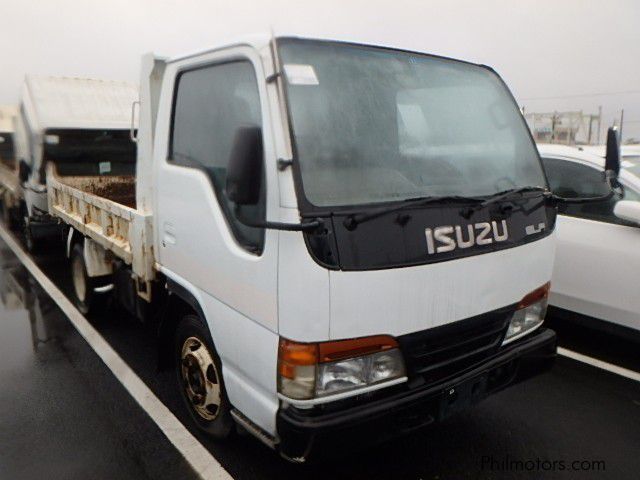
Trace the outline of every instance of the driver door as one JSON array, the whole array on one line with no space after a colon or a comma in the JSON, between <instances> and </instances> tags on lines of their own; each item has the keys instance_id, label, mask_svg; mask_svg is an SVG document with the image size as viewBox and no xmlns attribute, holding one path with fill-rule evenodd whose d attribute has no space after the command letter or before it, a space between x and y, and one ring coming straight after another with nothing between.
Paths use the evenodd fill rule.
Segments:
<instances>
[{"instance_id":1,"label":"driver door","mask_svg":"<svg viewBox=\"0 0 640 480\"><path fill-rule=\"evenodd\" d=\"M236 219L235 207L226 196L226 171L237 127L249 124L260 126L263 132L265 166L262 198L259 205L243 212L243 216L264 219L268 209L275 210L278 204L278 193L275 188L275 161L264 82L257 79L264 78L258 55L250 47L240 47L192 58L167 67L166 82L172 81L171 89L164 88L162 102L170 111L158 116L171 118L164 149L156 143L157 184L156 207L158 255L163 268L180 277L197 289L223 312L230 310L273 331L277 331L277 267L278 235L276 231L246 227Z\"/></svg>"}]
</instances>

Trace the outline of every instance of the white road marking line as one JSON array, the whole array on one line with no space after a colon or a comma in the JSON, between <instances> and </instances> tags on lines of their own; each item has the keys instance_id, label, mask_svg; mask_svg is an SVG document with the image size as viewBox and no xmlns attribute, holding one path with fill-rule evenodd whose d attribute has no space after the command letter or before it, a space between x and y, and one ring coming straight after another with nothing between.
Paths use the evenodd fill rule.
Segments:
<instances>
[{"instance_id":1,"label":"white road marking line","mask_svg":"<svg viewBox=\"0 0 640 480\"><path fill-rule=\"evenodd\" d=\"M557 348L558 354L572 359L621 376L633 380L640 382L640 373L591 357L560 347Z\"/></svg>"},{"instance_id":2,"label":"white road marking line","mask_svg":"<svg viewBox=\"0 0 640 480\"><path fill-rule=\"evenodd\" d=\"M201 479L212 480L224 480L233 479L213 456L188 430L156 396L109 344L42 271L6 229L0 224L0 236L18 258L69 319L73 325L139 405L151 418Z\"/></svg>"}]
</instances>

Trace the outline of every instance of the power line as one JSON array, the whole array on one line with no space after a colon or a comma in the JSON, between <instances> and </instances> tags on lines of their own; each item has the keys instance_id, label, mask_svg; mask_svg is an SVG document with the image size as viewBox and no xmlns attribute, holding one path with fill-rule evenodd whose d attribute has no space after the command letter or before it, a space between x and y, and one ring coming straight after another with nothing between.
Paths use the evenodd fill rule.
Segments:
<instances>
[{"instance_id":1,"label":"power line","mask_svg":"<svg viewBox=\"0 0 640 480\"><path fill-rule=\"evenodd\" d=\"M538 97L523 98L519 101L544 100L549 100L571 98L595 97L602 96L613 95L636 94L640 94L640 90L628 90L630 91L607 92L594 93L582 94L574 94L558 96Z\"/></svg>"}]
</instances>

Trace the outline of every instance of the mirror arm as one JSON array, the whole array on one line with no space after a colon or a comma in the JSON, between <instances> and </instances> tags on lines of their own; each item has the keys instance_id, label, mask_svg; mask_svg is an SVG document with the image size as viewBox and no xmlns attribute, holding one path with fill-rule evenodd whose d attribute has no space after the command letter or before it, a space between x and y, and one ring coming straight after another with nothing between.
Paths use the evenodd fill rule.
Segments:
<instances>
[{"instance_id":1,"label":"mirror arm","mask_svg":"<svg viewBox=\"0 0 640 480\"><path fill-rule=\"evenodd\" d=\"M617 173L611 170L605 170L605 178L609 186L609 192L604 195L593 197L583 197L569 198L552 195L552 199L558 203L571 204L581 204L604 201L611 199L616 194L615 189L615 185L617 181Z\"/></svg>"},{"instance_id":2,"label":"mirror arm","mask_svg":"<svg viewBox=\"0 0 640 480\"><path fill-rule=\"evenodd\" d=\"M552 195L552 199L558 203L569 204L582 204L609 200L614 194L613 189L610 192L604 195L595 197L579 197L571 198L561 197L556 195Z\"/></svg>"},{"instance_id":3,"label":"mirror arm","mask_svg":"<svg viewBox=\"0 0 640 480\"><path fill-rule=\"evenodd\" d=\"M261 228L278 230L283 231L309 231L314 230L324 225L323 221L319 219L307 222L297 223L299 224L266 221L255 221L249 220L243 217L236 207L235 214L236 212L236 217L240 222L246 226L254 228Z\"/></svg>"}]
</instances>

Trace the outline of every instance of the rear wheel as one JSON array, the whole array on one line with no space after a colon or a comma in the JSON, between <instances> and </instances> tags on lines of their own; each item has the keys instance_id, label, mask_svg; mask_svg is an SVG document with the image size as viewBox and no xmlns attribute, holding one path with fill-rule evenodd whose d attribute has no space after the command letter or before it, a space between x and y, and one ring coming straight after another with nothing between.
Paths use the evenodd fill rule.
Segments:
<instances>
[{"instance_id":1,"label":"rear wheel","mask_svg":"<svg viewBox=\"0 0 640 480\"><path fill-rule=\"evenodd\" d=\"M71 273L73 289L73 299L76 306L81 313L88 314L94 305L95 296L93 279L88 276L87 270L84 258L84 253L82 243L76 243L73 247L71 253Z\"/></svg>"},{"instance_id":2,"label":"rear wheel","mask_svg":"<svg viewBox=\"0 0 640 480\"><path fill-rule=\"evenodd\" d=\"M193 314L184 315L176 331L174 348L176 363L176 375L179 388L186 407L198 428L209 436L218 439L223 439L229 436L233 429L234 423L230 413L231 407L225 390L220 359L215 349L207 328L199 317Z\"/></svg>"}]
</instances>

